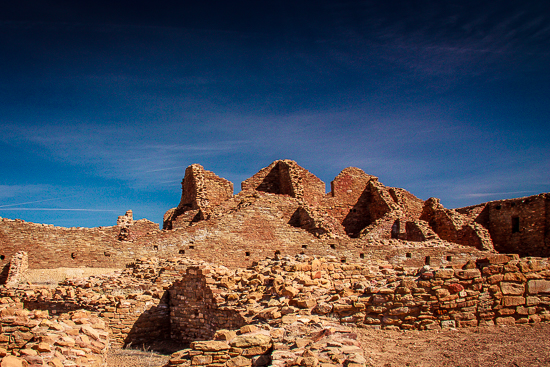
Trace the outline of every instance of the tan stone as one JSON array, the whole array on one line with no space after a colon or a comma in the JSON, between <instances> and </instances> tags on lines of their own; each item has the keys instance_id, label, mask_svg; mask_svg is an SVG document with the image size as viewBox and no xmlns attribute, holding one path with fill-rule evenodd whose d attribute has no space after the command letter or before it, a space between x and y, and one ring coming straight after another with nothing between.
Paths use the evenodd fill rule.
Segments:
<instances>
[{"instance_id":1,"label":"tan stone","mask_svg":"<svg viewBox=\"0 0 550 367\"><path fill-rule=\"evenodd\" d=\"M502 300L504 306L513 306L524 305L525 303L525 299L524 297L516 296L504 296Z\"/></svg>"},{"instance_id":2,"label":"tan stone","mask_svg":"<svg viewBox=\"0 0 550 367\"><path fill-rule=\"evenodd\" d=\"M271 337L267 335L261 334L249 334L245 335L241 335L236 337L229 342L232 347L243 348L248 348L254 346L262 346L271 344Z\"/></svg>"},{"instance_id":3,"label":"tan stone","mask_svg":"<svg viewBox=\"0 0 550 367\"><path fill-rule=\"evenodd\" d=\"M523 295L525 288L524 284L515 283L509 282L501 282L500 285L502 293L506 295Z\"/></svg>"},{"instance_id":4,"label":"tan stone","mask_svg":"<svg viewBox=\"0 0 550 367\"><path fill-rule=\"evenodd\" d=\"M215 351L229 350L231 348L230 347L226 342L222 341L196 341L192 343L191 344L191 348L195 350L206 351L210 352Z\"/></svg>"},{"instance_id":5,"label":"tan stone","mask_svg":"<svg viewBox=\"0 0 550 367\"><path fill-rule=\"evenodd\" d=\"M212 355L204 355L200 354L202 355L197 355L193 356L191 363L191 365L206 365L212 363Z\"/></svg>"},{"instance_id":6,"label":"tan stone","mask_svg":"<svg viewBox=\"0 0 550 367\"><path fill-rule=\"evenodd\" d=\"M0 364L1 367L26 367L28 366L28 362L24 359L9 355L3 358L1 363Z\"/></svg>"},{"instance_id":7,"label":"tan stone","mask_svg":"<svg viewBox=\"0 0 550 367\"><path fill-rule=\"evenodd\" d=\"M226 364L227 367L247 367L252 365L251 360L242 356L236 356L227 361Z\"/></svg>"},{"instance_id":8,"label":"tan stone","mask_svg":"<svg viewBox=\"0 0 550 367\"><path fill-rule=\"evenodd\" d=\"M529 294L535 295L541 293L550 293L550 281L548 280L537 279L533 280L529 280L527 283L527 290Z\"/></svg>"}]
</instances>

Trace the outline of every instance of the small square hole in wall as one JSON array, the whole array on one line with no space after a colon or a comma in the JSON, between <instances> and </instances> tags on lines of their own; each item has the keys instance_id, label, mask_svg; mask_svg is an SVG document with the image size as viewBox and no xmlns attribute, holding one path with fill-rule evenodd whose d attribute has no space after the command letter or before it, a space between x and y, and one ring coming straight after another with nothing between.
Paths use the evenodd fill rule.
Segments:
<instances>
[{"instance_id":1,"label":"small square hole in wall","mask_svg":"<svg viewBox=\"0 0 550 367\"><path fill-rule=\"evenodd\" d=\"M245 252L245 256L248 256L246 257L250 256L250 252Z\"/></svg>"},{"instance_id":2,"label":"small square hole in wall","mask_svg":"<svg viewBox=\"0 0 550 367\"><path fill-rule=\"evenodd\" d=\"M366 258L365 257L364 253L360 253L360 258L362 259Z\"/></svg>"},{"instance_id":3,"label":"small square hole in wall","mask_svg":"<svg viewBox=\"0 0 550 367\"><path fill-rule=\"evenodd\" d=\"M451 260L452 262L452 256L448 255L447 257L446 255L446 260L450 262Z\"/></svg>"},{"instance_id":4,"label":"small square hole in wall","mask_svg":"<svg viewBox=\"0 0 550 367\"><path fill-rule=\"evenodd\" d=\"M341 258L341 263L346 263L346 258Z\"/></svg>"},{"instance_id":5,"label":"small square hole in wall","mask_svg":"<svg viewBox=\"0 0 550 367\"><path fill-rule=\"evenodd\" d=\"M430 256L426 256L425 259L425 263L426 265L430 265L431 261L431 260Z\"/></svg>"},{"instance_id":6,"label":"small square hole in wall","mask_svg":"<svg viewBox=\"0 0 550 367\"><path fill-rule=\"evenodd\" d=\"M193 249L196 247L193 245L189 245L189 249Z\"/></svg>"},{"instance_id":7,"label":"small square hole in wall","mask_svg":"<svg viewBox=\"0 0 550 367\"><path fill-rule=\"evenodd\" d=\"M71 253L71 257L72 259L76 259L76 253Z\"/></svg>"},{"instance_id":8,"label":"small square hole in wall","mask_svg":"<svg viewBox=\"0 0 550 367\"><path fill-rule=\"evenodd\" d=\"M308 246L306 245L302 245L303 250L304 249L307 249Z\"/></svg>"},{"instance_id":9,"label":"small square hole in wall","mask_svg":"<svg viewBox=\"0 0 550 367\"><path fill-rule=\"evenodd\" d=\"M330 248L333 249L337 248L336 247L336 245L334 244L330 244Z\"/></svg>"},{"instance_id":10,"label":"small square hole in wall","mask_svg":"<svg viewBox=\"0 0 550 367\"><path fill-rule=\"evenodd\" d=\"M5 255L0 255L0 260L4 260L5 259Z\"/></svg>"},{"instance_id":11,"label":"small square hole in wall","mask_svg":"<svg viewBox=\"0 0 550 367\"><path fill-rule=\"evenodd\" d=\"M180 249L179 252L179 254L185 254L185 250L184 249Z\"/></svg>"},{"instance_id":12,"label":"small square hole in wall","mask_svg":"<svg viewBox=\"0 0 550 367\"><path fill-rule=\"evenodd\" d=\"M406 253L406 258L412 258L412 254L410 253Z\"/></svg>"},{"instance_id":13,"label":"small square hole in wall","mask_svg":"<svg viewBox=\"0 0 550 367\"><path fill-rule=\"evenodd\" d=\"M156 245L154 245L153 248L155 251L158 251L158 246Z\"/></svg>"},{"instance_id":14,"label":"small square hole in wall","mask_svg":"<svg viewBox=\"0 0 550 367\"><path fill-rule=\"evenodd\" d=\"M276 250L275 253L275 255L280 255L281 251L280 253L280 250Z\"/></svg>"}]
</instances>

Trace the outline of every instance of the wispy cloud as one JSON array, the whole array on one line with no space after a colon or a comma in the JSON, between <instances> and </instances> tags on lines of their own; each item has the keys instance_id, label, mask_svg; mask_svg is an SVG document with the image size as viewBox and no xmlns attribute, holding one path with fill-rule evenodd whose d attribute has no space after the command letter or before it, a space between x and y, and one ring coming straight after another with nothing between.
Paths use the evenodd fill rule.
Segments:
<instances>
[{"instance_id":1,"label":"wispy cloud","mask_svg":"<svg viewBox=\"0 0 550 367\"><path fill-rule=\"evenodd\" d=\"M92 212L116 212L115 210L107 209L97 209L75 208L6 208L2 208L0 211L71 211Z\"/></svg>"},{"instance_id":2,"label":"wispy cloud","mask_svg":"<svg viewBox=\"0 0 550 367\"><path fill-rule=\"evenodd\" d=\"M467 197L476 197L474 198L480 197L501 196L513 195L520 194L535 194L539 192L532 190L527 190L525 191L513 191L497 192L477 193L469 193L464 195Z\"/></svg>"},{"instance_id":3,"label":"wispy cloud","mask_svg":"<svg viewBox=\"0 0 550 367\"><path fill-rule=\"evenodd\" d=\"M16 206L26 205L30 204L46 202L53 201L59 201L65 199L77 197L77 195L71 195L73 196L69 196L54 198L39 200L29 201L20 203L16 203L4 205L0 205L0 208L4 208Z\"/></svg>"}]
</instances>

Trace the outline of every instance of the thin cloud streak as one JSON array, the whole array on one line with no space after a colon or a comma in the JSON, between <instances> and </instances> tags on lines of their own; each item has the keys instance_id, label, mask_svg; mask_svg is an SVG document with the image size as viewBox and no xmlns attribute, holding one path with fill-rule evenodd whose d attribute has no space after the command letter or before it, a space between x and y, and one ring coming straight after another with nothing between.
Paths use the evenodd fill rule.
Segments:
<instances>
[{"instance_id":1,"label":"thin cloud streak","mask_svg":"<svg viewBox=\"0 0 550 367\"><path fill-rule=\"evenodd\" d=\"M117 212L116 210L106 209L96 209L74 208L8 208L6 209L1 209L0 211L33 211L73 211L94 212Z\"/></svg>"},{"instance_id":2,"label":"thin cloud streak","mask_svg":"<svg viewBox=\"0 0 550 367\"><path fill-rule=\"evenodd\" d=\"M74 196L69 196L57 198L48 199L32 201L27 202L19 203L4 205L0 205L0 208L4 208L9 207L23 205L35 203L45 202L49 201L62 200L64 199L78 197L78 195L72 195Z\"/></svg>"},{"instance_id":3,"label":"thin cloud streak","mask_svg":"<svg viewBox=\"0 0 550 367\"><path fill-rule=\"evenodd\" d=\"M464 195L467 197L485 197L497 195L507 195L522 194L531 193L529 194L537 193L537 191L533 190L528 190L524 191L516 191L500 192L480 193L471 193Z\"/></svg>"}]
</instances>

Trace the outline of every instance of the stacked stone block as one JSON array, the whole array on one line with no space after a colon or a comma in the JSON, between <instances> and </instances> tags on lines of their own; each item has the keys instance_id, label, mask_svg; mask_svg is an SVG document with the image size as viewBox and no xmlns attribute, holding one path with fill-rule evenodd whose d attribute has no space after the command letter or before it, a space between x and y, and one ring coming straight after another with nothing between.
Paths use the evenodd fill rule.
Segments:
<instances>
[{"instance_id":1,"label":"stacked stone block","mask_svg":"<svg viewBox=\"0 0 550 367\"><path fill-rule=\"evenodd\" d=\"M82 311L77 311L52 317L47 311L31 311L24 309L22 303L16 298L2 297L0 301L0 359L3 365L40 366L44 365L60 367L65 366L100 367L105 366L105 355L109 347L109 336L108 329L104 321L88 312Z\"/></svg>"}]
</instances>

